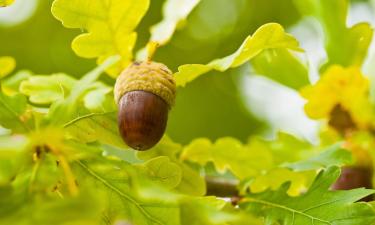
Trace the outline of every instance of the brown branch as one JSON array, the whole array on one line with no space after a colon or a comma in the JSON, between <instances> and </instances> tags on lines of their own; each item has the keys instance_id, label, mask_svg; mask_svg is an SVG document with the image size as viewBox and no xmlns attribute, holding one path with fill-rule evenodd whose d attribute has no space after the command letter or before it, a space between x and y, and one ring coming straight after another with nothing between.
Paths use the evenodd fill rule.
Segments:
<instances>
[{"instance_id":1,"label":"brown branch","mask_svg":"<svg viewBox=\"0 0 375 225\"><path fill-rule=\"evenodd\" d=\"M238 183L232 180L225 179L213 177L206 177L207 195L214 195L220 197L232 197L239 196L239 193L237 189L237 185Z\"/></svg>"}]
</instances>

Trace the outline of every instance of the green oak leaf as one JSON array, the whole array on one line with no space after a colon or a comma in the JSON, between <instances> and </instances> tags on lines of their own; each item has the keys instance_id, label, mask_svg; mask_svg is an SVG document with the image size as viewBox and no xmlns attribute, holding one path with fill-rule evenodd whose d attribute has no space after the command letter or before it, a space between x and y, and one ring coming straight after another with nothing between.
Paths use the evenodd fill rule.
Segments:
<instances>
[{"instance_id":1,"label":"green oak leaf","mask_svg":"<svg viewBox=\"0 0 375 225\"><path fill-rule=\"evenodd\" d=\"M331 167L321 172L320 172L308 191L300 196L296 197L290 197L285 193L289 188L289 184L284 184L281 188L276 191L267 191L260 194L249 194L240 202L240 207L257 215L265 217L266 224L272 224L276 223L284 225L293 225L297 224L312 225L322 224L333 225L365 225L372 224L375 220L375 212L373 208L366 203L357 203L355 202L375 192L374 190L367 190L363 188L343 191L329 191L330 186L337 180L340 174L340 169L337 167Z\"/></svg>"},{"instance_id":2,"label":"green oak leaf","mask_svg":"<svg viewBox=\"0 0 375 225\"><path fill-rule=\"evenodd\" d=\"M212 161L219 172L223 173L229 170L237 177L241 179L259 174L261 170L272 168L273 165L272 156L270 152L264 149L265 151L252 149L233 138L220 138L213 144L211 141L205 138L200 138L195 140L184 148L180 158L184 160L187 159L190 161L195 162L203 166Z\"/></svg>"},{"instance_id":3,"label":"green oak leaf","mask_svg":"<svg viewBox=\"0 0 375 225\"><path fill-rule=\"evenodd\" d=\"M27 101L25 96L19 94L12 96L8 96L0 92L0 125L8 129L10 129L14 132L22 132L30 130L30 128L27 123L25 115L26 110L27 106Z\"/></svg>"},{"instance_id":4,"label":"green oak leaf","mask_svg":"<svg viewBox=\"0 0 375 225\"><path fill-rule=\"evenodd\" d=\"M187 17L194 8L199 4L201 0L166 0L163 6L163 20L151 27L151 36L150 41L154 41L161 45L163 45L168 42L171 38L173 34L178 27L178 25L182 23Z\"/></svg>"},{"instance_id":5,"label":"green oak leaf","mask_svg":"<svg viewBox=\"0 0 375 225\"><path fill-rule=\"evenodd\" d=\"M289 188L287 191L288 195L295 196L300 195L301 191L305 189L309 185L310 177L315 175L315 170L312 174L292 171L286 168L281 168L277 167L266 172L252 179L249 183L244 185L242 188L250 188L251 193L259 193L267 190L268 189L273 190L277 190L280 186L286 182L290 182Z\"/></svg>"},{"instance_id":6,"label":"green oak leaf","mask_svg":"<svg viewBox=\"0 0 375 225\"><path fill-rule=\"evenodd\" d=\"M61 100L68 96L70 91L77 81L73 78L65 74L60 73L58 74L54 74L46 76L32 76L25 80L20 84L20 92L25 95L29 97L30 102L37 104L49 104L56 101Z\"/></svg>"},{"instance_id":7,"label":"green oak leaf","mask_svg":"<svg viewBox=\"0 0 375 225\"><path fill-rule=\"evenodd\" d=\"M205 194L206 190L206 185L205 181L199 173L195 170L185 163L180 161L176 155L182 151L182 145L179 144L172 141L168 136L164 136L160 142L156 146L151 149L147 151L137 153L138 158L145 160L149 160L161 156L168 156L171 161L178 164L181 169L182 175L181 181L176 188L179 192L186 194L197 196L201 196Z\"/></svg>"},{"instance_id":8,"label":"green oak leaf","mask_svg":"<svg viewBox=\"0 0 375 225\"><path fill-rule=\"evenodd\" d=\"M0 57L0 79L3 78L8 75L14 70L16 66L16 62L14 58L7 56L2 56L4 57ZM7 1L6 1L2 3L1 0L0 1L0 8L1 6L5 6L7 5ZM8 2L9 4L12 2Z\"/></svg>"},{"instance_id":9,"label":"green oak leaf","mask_svg":"<svg viewBox=\"0 0 375 225\"><path fill-rule=\"evenodd\" d=\"M152 198L145 198L139 195L137 186L130 181L135 168L130 167L124 162L107 159L93 158L94 159L77 161L74 170L82 188L86 189L95 188L95 191L105 196L104 199L108 202L104 204L103 215L108 224L113 224L117 219L121 218L129 220L132 224L143 225L151 224L160 225L174 225L179 224L179 207L175 202L163 201ZM142 179L135 175L134 179Z\"/></svg>"},{"instance_id":10,"label":"green oak leaf","mask_svg":"<svg viewBox=\"0 0 375 225\"><path fill-rule=\"evenodd\" d=\"M11 76L9 76L5 78L1 81L1 89L5 94L10 95L14 95L20 92L19 89L22 82L32 76L32 73L29 71L25 70L21 70Z\"/></svg>"},{"instance_id":11,"label":"green oak leaf","mask_svg":"<svg viewBox=\"0 0 375 225\"><path fill-rule=\"evenodd\" d=\"M88 33L81 34L73 40L72 47L76 54L82 57L89 58L98 58L98 63L101 63L110 56L117 55L121 55L121 61L116 65L111 67L108 72L114 77L118 76L121 70L127 66L133 58L132 53L136 41L137 35L134 30L146 12L149 6L149 0L129 0L127 1L119 0L99 1L85 0L54 0L51 11L54 16L63 23L66 28L77 28L84 29Z\"/></svg>"},{"instance_id":12,"label":"green oak leaf","mask_svg":"<svg viewBox=\"0 0 375 225\"><path fill-rule=\"evenodd\" d=\"M177 86L184 86L201 75L212 70L224 71L230 68L237 67L252 59L265 50L270 49L288 49L298 51L303 51L299 46L298 41L292 36L286 33L281 25L274 23L269 23L260 27L252 36L248 36L239 49L234 53L226 57L214 60L205 65L199 64L189 64L180 66L177 73L175 73Z\"/></svg>"},{"instance_id":13,"label":"green oak leaf","mask_svg":"<svg viewBox=\"0 0 375 225\"><path fill-rule=\"evenodd\" d=\"M139 166L151 180L161 184L162 185L168 188L175 188L181 181L182 176L182 172L181 169L177 163L171 162L170 158L166 156L161 156L152 159L144 163Z\"/></svg>"},{"instance_id":14,"label":"green oak leaf","mask_svg":"<svg viewBox=\"0 0 375 225\"><path fill-rule=\"evenodd\" d=\"M298 171L315 170L323 168L327 168L330 166L343 166L352 163L352 156L351 152L342 148L342 143L338 143L329 147L325 149L319 154L315 156L310 157L304 160L299 161L291 163L284 163L282 166Z\"/></svg>"},{"instance_id":15,"label":"green oak leaf","mask_svg":"<svg viewBox=\"0 0 375 225\"><path fill-rule=\"evenodd\" d=\"M61 100L54 102L50 107L48 114L46 118L46 123L50 125L63 125L72 121L76 117L75 113L80 109L81 105L80 105L82 98L87 92L87 91L91 90L96 81L103 72L108 68L118 62L119 58L118 56L114 56L107 59L107 60L97 67L83 76L82 78L75 83L71 90L69 95L65 98Z\"/></svg>"},{"instance_id":16,"label":"green oak leaf","mask_svg":"<svg viewBox=\"0 0 375 225\"><path fill-rule=\"evenodd\" d=\"M93 113L85 111L74 117L71 121L67 122L64 126L65 131L68 138L76 140L83 143L89 143L98 141L103 144L111 145L123 148L126 146L122 140L118 130L117 121L117 114L114 112L93 112Z\"/></svg>"},{"instance_id":17,"label":"green oak leaf","mask_svg":"<svg viewBox=\"0 0 375 225\"><path fill-rule=\"evenodd\" d=\"M107 86L101 83L97 83L96 88L95 86L93 90L87 92L83 99L84 103L84 106L92 112L114 111L116 110L116 104L113 95L113 88Z\"/></svg>"},{"instance_id":18,"label":"green oak leaf","mask_svg":"<svg viewBox=\"0 0 375 225\"><path fill-rule=\"evenodd\" d=\"M308 15L312 15L319 20L325 32L326 38L326 50L328 57L328 62L325 63L322 68L323 70L330 65L339 64L346 67L351 66L361 66L365 59L373 35L373 31L369 23L360 23L356 24L352 27L348 28L346 24L347 22L347 17L349 6L349 2L346 0L333 0L329 1L323 0L313 0L301 1L295 0L295 3L302 12ZM332 13L332 9L335 9L335 13Z\"/></svg>"},{"instance_id":19,"label":"green oak leaf","mask_svg":"<svg viewBox=\"0 0 375 225\"><path fill-rule=\"evenodd\" d=\"M254 58L251 62L252 67L257 74L265 76L271 79L289 87L298 90L303 87L309 84L309 77L308 70L305 65L302 64L291 52L286 49L280 49L270 49L264 51Z\"/></svg>"}]
</instances>

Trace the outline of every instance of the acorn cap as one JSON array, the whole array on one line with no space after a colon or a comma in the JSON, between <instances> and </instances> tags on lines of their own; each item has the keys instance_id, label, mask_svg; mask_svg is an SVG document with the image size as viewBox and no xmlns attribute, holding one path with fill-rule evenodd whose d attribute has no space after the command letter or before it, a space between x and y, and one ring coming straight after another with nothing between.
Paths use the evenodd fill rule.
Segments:
<instances>
[{"instance_id":1,"label":"acorn cap","mask_svg":"<svg viewBox=\"0 0 375 225\"><path fill-rule=\"evenodd\" d=\"M171 71L164 64L150 61L143 62L134 62L123 71L117 79L114 89L114 95L117 104L122 96L129 92L134 91L144 91L152 93L160 97L171 107L174 103L175 100L176 86L175 80Z\"/></svg>"}]
</instances>

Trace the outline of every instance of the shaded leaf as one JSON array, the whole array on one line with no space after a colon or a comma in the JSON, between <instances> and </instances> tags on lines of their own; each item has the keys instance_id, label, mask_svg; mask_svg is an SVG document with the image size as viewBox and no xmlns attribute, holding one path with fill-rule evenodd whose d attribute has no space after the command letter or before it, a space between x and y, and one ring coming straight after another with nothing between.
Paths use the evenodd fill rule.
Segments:
<instances>
[{"instance_id":1,"label":"shaded leaf","mask_svg":"<svg viewBox=\"0 0 375 225\"><path fill-rule=\"evenodd\" d=\"M289 87L297 90L305 86L310 83L309 78L308 69L290 52L286 49L270 49L264 51L254 58L251 63L256 73L267 77L271 79Z\"/></svg>"}]
</instances>

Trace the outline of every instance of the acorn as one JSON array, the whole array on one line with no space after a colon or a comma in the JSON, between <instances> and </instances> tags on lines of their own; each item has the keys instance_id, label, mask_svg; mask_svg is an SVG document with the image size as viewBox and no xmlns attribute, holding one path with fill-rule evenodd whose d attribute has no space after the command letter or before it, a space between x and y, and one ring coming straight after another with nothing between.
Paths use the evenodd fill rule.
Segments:
<instances>
[{"instance_id":1,"label":"acorn","mask_svg":"<svg viewBox=\"0 0 375 225\"><path fill-rule=\"evenodd\" d=\"M117 79L114 90L115 99L118 105L118 125L121 136L127 145L134 149L143 151L151 148L159 142L165 131L167 123L169 110L174 105L176 90L176 84L172 72L164 64L151 61L135 62L125 69Z\"/></svg>"}]
</instances>

